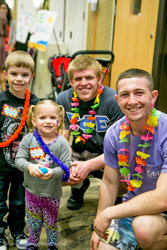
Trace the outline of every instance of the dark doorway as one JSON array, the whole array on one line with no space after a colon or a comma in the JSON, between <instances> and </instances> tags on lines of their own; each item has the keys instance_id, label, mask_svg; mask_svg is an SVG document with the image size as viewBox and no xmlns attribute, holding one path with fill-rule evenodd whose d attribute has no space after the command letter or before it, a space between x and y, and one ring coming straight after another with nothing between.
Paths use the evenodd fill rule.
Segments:
<instances>
[{"instance_id":1,"label":"dark doorway","mask_svg":"<svg viewBox=\"0 0 167 250\"><path fill-rule=\"evenodd\" d=\"M152 74L154 79L155 87L159 92L158 100L157 100L156 104L156 108L161 111L165 113L167 113L167 1L165 0L160 0L159 13L158 17L157 30L155 46L155 51L154 55L153 68Z\"/></svg>"}]
</instances>

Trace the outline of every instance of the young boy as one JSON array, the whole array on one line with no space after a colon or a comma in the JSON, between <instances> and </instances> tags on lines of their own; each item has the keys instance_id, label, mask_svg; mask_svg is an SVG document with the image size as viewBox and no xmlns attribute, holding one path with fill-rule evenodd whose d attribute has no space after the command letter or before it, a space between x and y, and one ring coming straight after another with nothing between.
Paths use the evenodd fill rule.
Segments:
<instances>
[{"instance_id":1,"label":"young boy","mask_svg":"<svg viewBox=\"0 0 167 250\"><path fill-rule=\"evenodd\" d=\"M10 88L0 93L0 166L0 249L6 250L8 247L8 242L4 235L6 229L8 225L10 230L10 235L18 249L25 249L27 242L27 237L24 233L25 221L25 214L24 187L22 186L23 178L23 174L15 167L14 160L20 142L23 136L27 133L26 120L29 105L36 104L39 100L34 94L30 94L28 87L34 76L34 62L31 56L27 53L23 51L15 51L8 55L5 62L5 76L8 81L9 87ZM8 213L7 222L3 221L4 216ZM9 202L9 207L6 202L8 198Z\"/></svg>"}]
</instances>

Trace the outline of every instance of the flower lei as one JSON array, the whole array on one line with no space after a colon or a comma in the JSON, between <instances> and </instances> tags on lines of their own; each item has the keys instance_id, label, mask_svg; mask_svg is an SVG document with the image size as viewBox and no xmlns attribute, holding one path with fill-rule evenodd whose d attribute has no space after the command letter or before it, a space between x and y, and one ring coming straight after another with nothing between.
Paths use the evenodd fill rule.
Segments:
<instances>
[{"instance_id":1,"label":"flower lei","mask_svg":"<svg viewBox=\"0 0 167 250\"><path fill-rule=\"evenodd\" d=\"M142 184L142 178L141 173L144 172L144 169L146 165L146 161L145 160L150 157L150 155L145 153L144 154L144 149L149 147L151 146L149 142L146 141L153 140L154 131L154 127L158 127L158 121L160 114L161 113L154 108L153 107L152 112L147 121L147 125L143 127L147 130L145 134L140 137L143 142L145 143L139 144L138 143L138 147L142 147L143 148L143 152L137 150L136 153L137 156L135 157L136 165L135 170L137 173L132 175L133 177L137 177L137 179L129 180L122 180L120 181L125 181L128 185L127 189L129 190L127 191L134 191L136 187L137 188L140 188ZM118 164L121 168L120 169L120 173L124 176L128 176L130 173L130 171L128 163L129 150L124 148L120 148L119 152L123 152L123 154L118 154L118 160L119 158ZM123 122L120 127L121 131L120 130L119 143L129 143L129 141L127 135L130 134L130 127ZM126 118L128 122L129 122L127 118Z\"/></svg>"},{"instance_id":2,"label":"flower lei","mask_svg":"<svg viewBox=\"0 0 167 250\"><path fill-rule=\"evenodd\" d=\"M0 143L0 148L9 146L11 143L12 142L17 139L23 128L26 122L28 112L29 104L30 96L30 92L27 88L25 91L25 100L24 107L20 123L19 127L17 129L11 137L7 141L3 142Z\"/></svg>"},{"instance_id":3,"label":"flower lei","mask_svg":"<svg viewBox=\"0 0 167 250\"><path fill-rule=\"evenodd\" d=\"M49 155L52 159L55 162L63 169L66 174L62 176L64 177L62 178L64 182L67 182L69 178L70 174L70 172L67 166L52 153L51 153L49 149L42 139L37 130L38 129L34 129L33 132L33 134L37 141L42 147L45 153Z\"/></svg>"},{"instance_id":4,"label":"flower lei","mask_svg":"<svg viewBox=\"0 0 167 250\"><path fill-rule=\"evenodd\" d=\"M95 125L96 115L95 117L96 113L95 109L96 109L99 107L100 103L100 96L103 92L103 85L99 85L99 89L98 89L96 97L94 103L94 105L90 106L91 110L89 110L89 115L92 115L88 117L87 118L88 122L86 123L87 129L85 129L86 134L84 133L81 137L79 130L78 132L79 126L80 125L77 125L79 114L79 98L78 98L76 93L74 92L73 91L74 96L72 98L71 107L72 105L71 111L75 112L74 113L71 120L69 121L71 125L69 127L70 130L73 130L69 133L72 135L76 136L75 142L76 144L81 141L84 143L86 142L84 141L92 137L91 133L93 132L93 129Z\"/></svg>"}]
</instances>

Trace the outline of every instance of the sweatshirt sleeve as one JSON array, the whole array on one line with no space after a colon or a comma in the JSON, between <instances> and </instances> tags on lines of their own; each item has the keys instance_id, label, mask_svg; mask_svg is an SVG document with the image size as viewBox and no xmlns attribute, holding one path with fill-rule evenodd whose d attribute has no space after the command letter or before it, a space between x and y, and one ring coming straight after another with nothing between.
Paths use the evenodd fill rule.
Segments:
<instances>
[{"instance_id":1,"label":"sweatshirt sleeve","mask_svg":"<svg viewBox=\"0 0 167 250\"><path fill-rule=\"evenodd\" d=\"M70 155L70 150L69 145L65 138L62 135L61 137L61 142L59 146L60 147L59 160L63 162L69 169L71 164ZM65 173L61 167L60 165L59 167L53 168L53 174L55 178L56 178L64 174L65 174Z\"/></svg>"},{"instance_id":2,"label":"sweatshirt sleeve","mask_svg":"<svg viewBox=\"0 0 167 250\"><path fill-rule=\"evenodd\" d=\"M29 157L29 146L30 142L29 138L30 134L29 134L25 136L22 140L20 144L19 149L16 155L15 160L16 167L23 172L28 172L28 165L30 164Z\"/></svg>"}]
</instances>

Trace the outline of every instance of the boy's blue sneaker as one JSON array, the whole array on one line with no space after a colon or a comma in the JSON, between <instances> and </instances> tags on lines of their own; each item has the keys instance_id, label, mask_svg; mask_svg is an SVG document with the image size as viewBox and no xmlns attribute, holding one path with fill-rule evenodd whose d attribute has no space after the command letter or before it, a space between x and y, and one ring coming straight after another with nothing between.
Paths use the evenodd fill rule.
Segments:
<instances>
[{"instance_id":1,"label":"boy's blue sneaker","mask_svg":"<svg viewBox=\"0 0 167 250\"><path fill-rule=\"evenodd\" d=\"M10 247L9 246L8 242L5 236L3 235L5 234L0 234L0 250L6 250Z\"/></svg>"},{"instance_id":2,"label":"boy's blue sneaker","mask_svg":"<svg viewBox=\"0 0 167 250\"><path fill-rule=\"evenodd\" d=\"M38 250L38 247L33 245L27 245L25 250Z\"/></svg>"},{"instance_id":3,"label":"boy's blue sneaker","mask_svg":"<svg viewBox=\"0 0 167 250\"><path fill-rule=\"evenodd\" d=\"M28 245L28 237L27 235L23 233L19 233L15 234L11 233L10 236L10 238L14 241L14 245L20 250L25 250L26 248L27 243Z\"/></svg>"}]
</instances>

